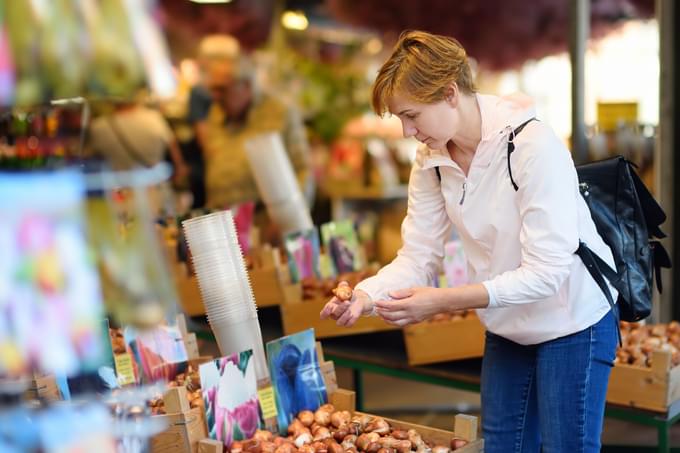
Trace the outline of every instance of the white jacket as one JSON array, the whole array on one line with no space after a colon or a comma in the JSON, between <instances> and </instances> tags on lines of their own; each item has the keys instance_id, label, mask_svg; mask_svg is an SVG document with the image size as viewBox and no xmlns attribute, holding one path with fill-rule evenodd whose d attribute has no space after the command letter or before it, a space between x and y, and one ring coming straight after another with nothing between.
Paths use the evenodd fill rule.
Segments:
<instances>
[{"instance_id":1,"label":"white jacket","mask_svg":"<svg viewBox=\"0 0 680 453\"><path fill-rule=\"evenodd\" d=\"M513 178L520 188L516 193L508 175L507 146L510 131L535 115L533 104L524 96L502 97L477 95L482 121L481 140L476 151L467 177L447 152L420 146L410 176L407 214L402 226L403 245L395 259L375 276L357 285L374 299L388 299L388 292L397 289L431 285L440 271L446 241L452 224L459 233L468 262L469 277L472 283L483 283L489 293L490 306L477 312L489 331L521 344L536 344L580 331L600 320L610 308L604 295L575 253L580 239L613 267L613 256L597 232L586 204L579 192L577 175L570 153L547 124L539 121L531 121L515 139L516 148L511 157ZM442 179L440 184L434 169L438 165ZM617 293L610 287L615 300Z\"/></svg>"}]
</instances>

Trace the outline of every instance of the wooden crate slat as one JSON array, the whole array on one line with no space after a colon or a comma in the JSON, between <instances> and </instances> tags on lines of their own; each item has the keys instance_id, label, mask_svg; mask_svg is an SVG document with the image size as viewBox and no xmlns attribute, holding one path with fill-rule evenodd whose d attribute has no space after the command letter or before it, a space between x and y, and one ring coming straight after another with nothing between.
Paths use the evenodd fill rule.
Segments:
<instances>
[{"instance_id":1,"label":"wooden crate slat","mask_svg":"<svg viewBox=\"0 0 680 453\"><path fill-rule=\"evenodd\" d=\"M606 400L611 403L660 412L667 412L669 406L680 398L680 375L678 369L670 369L670 351L653 351L652 356L652 368L622 364L616 364L613 368L610 376Z\"/></svg>"},{"instance_id":2,"label":"wooden crate slat","mask_svg":"<svg viewBox=\"0 0 680 453\"><path fill-rule=\"evenodd\" d=\"M319 314L322 309L328 300L316 299L318 300L309 300L297 303L286 303L281 305L281 313L284 332L287 335L313 327L315 331L316 338L326 338L364 333L369 333L382 331L395 330L399 328L386 323L378 317L361 317L356 324L350 327L338 326L334 320L330 319L321 320Z\"/></svg>"},{"instance_id":3,"label":"wooden crate slat","mask_svg":"<svg viewBox=\"0 0 680 453\"><path fill-rule=\"evenodd\" d=\"M421 323L406 327L404 331L404 337L409 365L421 365L447 361L483 357L485 338L485 330L477 315L473 314L459 320Z\"/></svg>"}]
</instances>

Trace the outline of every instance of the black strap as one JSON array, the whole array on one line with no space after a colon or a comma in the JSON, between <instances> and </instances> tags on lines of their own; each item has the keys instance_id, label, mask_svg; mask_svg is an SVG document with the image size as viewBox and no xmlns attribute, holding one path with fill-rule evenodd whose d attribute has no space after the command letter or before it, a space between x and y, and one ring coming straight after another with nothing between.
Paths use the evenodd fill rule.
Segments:
<instances>
[{"instance_id":1,"label":"black strap","mask_svg":"<svg viewBox=\"0 0 680 453\"><path fill-rule=\"evenodd\" d=\"M520 125L515 129L511 133L511 135L508 140L507 155L507 159L508 171L511 183L515 191L518 191L518 186L513 179L510 161L510 157L512 153L515 149L514 140L516 136L520 133L527 124L534 120L537 120L534 116Z\"/></svg>"},{"instance_id":2,"label":"black strap","mask_svg":"<svg viewBox=\"0 0 680 453\"><path fill-rule=\"evenodd\" d=\"M606 297L616 321L618 341L621 347L622 343L619 326L619 321L617 312L612 295L606 282L605 277L611 282L617 280L617 274L612 268L597 255L590 250L585 243L579 241L579 246L576 253L581 259L590 274Z\"/></svg>"},{"instance_id":3,"label":"black strap","mask_svg":"<svg viewBox=\"0 0 680 453\"><path fill-rule=\"evenodd\" d=\"M515 147L513 142L515 137L519 134L528 123L534 120L538 121L534 116L517 127L512 133L512 138L508 142L508 152L507 150L508 158L508 170L511 182L514 189L516 191L518 190L518 186L514 181L512 176L512 172L510 164L510 154L514 151ZM441 183L442 178L439 166L435 166L434 168L439 182Z\"/></svg>"},{"instance_id":4,"label":"black strap","mask_svg":"<svg viewBox=\"0 0 680 453\"><path fill-rule=\"evenodd\" d=\"M579 246L576 253L581 259L589 273L598 285L607 299L615 319L617 335L620 347L622 342L619 326L619 319L615 304L605 278L611 282L615 287L619 279L618 273L596 254L589 249L584 242L579 241ZM524 128L529 123L534 120L538 120L534 117L526 121L512 131L512 135L508 141L507 160L509 176L514 190L518 192L518 186L513 179L510 161L510 157L515 148L514 143L514 139ZM440 184L442 179L439 166L433 167ZM658 286L660 289L660 282L658 282Z\"/></svg>"},{"instance_id":5,"label":"black strap","mask_svg":"<svg viewBox=\"0 0 680 453\"><path fill-rule=\"evenodd\" d=\"M654 240L649 242L653 256L653 261L654 263L653 270L655 277L658 291L661 295L663 289L662 285L661 276L661 268L670 268L672 264L670 257L667 252L663 246L659 241Z\"/></svg>"}]
</instances>

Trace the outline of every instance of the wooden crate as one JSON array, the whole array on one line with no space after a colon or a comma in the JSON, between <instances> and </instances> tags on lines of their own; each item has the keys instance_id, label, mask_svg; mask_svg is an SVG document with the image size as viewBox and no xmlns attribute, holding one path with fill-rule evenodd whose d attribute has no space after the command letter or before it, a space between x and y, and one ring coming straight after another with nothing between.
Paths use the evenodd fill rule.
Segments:
<instances>
[{"instance_id":1,"label":"wooden crate","mask_svg":"<svg viewBox=\"0 0 680 453\"><path fill-rule=\"evenodd\" d=\"M205 309L202 300L197 280L195 276L189 275L189 271L186 263L180 262L171 254L172 258L169 264L172 275L174 279L178 295L179 303L185 313L190 316L199 316L205 314Z\"/></svg>"},{"instance_id":2,"label":"wooden crate","mask_svg":"<svg viewBox=\"0 0 680 453\"><path fill-rule=\"evenodd\" d=\"M284 284L281 280L280 275L280 269L273 267L265 267L263 268L248 270L251 285L253 290L253 294L258 307L267 307L280 305L284 299Z\"/></svg>"},{"instance_id":3,"label":"wooden crate","mask_svg":"<svg viewBox=\"0 0 680 453\"><path fill-rule=\"evenodd\" d=\"M465 447L455 450L456 453L482 453L484 450L484 444L483 440L477 438L477 418L475 417L460 414L455 417L454 431L448 431L382 417L393 427L402 430L414 429L419 432L424 440L443 445L448 446L453 438L458 438L466 440L469 442ZM340 389L330 396L330 402L339 410L347 410L353 413L364 414L355 411L355 394L351 391Z\"/></svg>"},{"instance_id":4,"label":"wooden crate","mask_svg":"<svg viewBox=\"0 0 680 453\"><path fill-rule=\"evenodd\" d=\"M447 321L426 322L404 327L404 336L409 365L420 365L447 361L481 357L483 356L485 340L485 329L476 314L469 314L463 319Z\"/></svg>"},{"instance_id":5,"label":"wooden crate","mask_svg":"<svg viewBox=\"0 0 680 453\"><path fill-rule=\"evenodd\" d=\"M335 320L330 319L320 320L320 312L329 299L304 300L299 300L295 302L288 301L280 306L284 333L287 335L301 331L310 328L314 328L316 338L325 338L400 329L398 327L385 323L380 317L362 317L351 327L338 326Z\"/></svg>"},{"instance_id":6,"label":"wooden crate","mask_svg":"<svg viewBox=\"0 0 680 453\"><path fill-rule=\"evenodd\" d=\"M282 273L285 269L278 262L278 258L264 258L269 254L274 257L278 256L278 252L268 247L265 251L256 253L258 258L254 260L255 268L247 270L257 307L266 307L279 305L284 298L285 282ZM173 248L169 248L170 264L171 271L175 281L180 304L185 313L191 316L199 316L205 314L205 310L202 300L198 281L195 275L191 275L186 263L177 261Z\"/></svg>"},{"instance_id":7,"label":"wooden crate","mask_svg":"<svg viewBox=\"0 0 680 453\"><path fill-rule=\"evenodd\" d=\"M224 444L220 441L212 439L204 439L199 442L198 449L198 453L223 453L224 449Z\"/></svg>"},{"instance_id":8,"label":"wooden crate","mask_svg":"<svg viewBox=\"0 0 680 453\"><path fill-rule=\"evenodd\" d=\"M169 428L151 438L151 453L175 453L198 453L198 442L207 437L208 433L203 407L188 409L188 402L186 398L186 389L182 387L170 389L164 396L165 408L179 408L181 412L153 416L166 423Z\"/></svg>"},{"instance_id":9,"label":"wooden crate","mask_svg":"<svg viewBox=\"0 0 680 453\"><path fill-rule=\"evenodd\" d=\"M49 401L58 401L63 399L54 375L34 375L34 376L24 394L25 399L32 400L39 399Z\"/></svg>"},{"instance_id":10,"label":"wooden crate","mask_svg":"<svg viewBox=\"0 0 680 453\"><path fill-rule=\"evenodd\" d=\"M620 364L616 364L613 368L610 376L607 394L607 401L611 403L666 413L670 405L680 399L680 366L671 368L671 355L669 351L653 351L652 356L652 364L651 368Z\"/></svg>"}]
</instances>

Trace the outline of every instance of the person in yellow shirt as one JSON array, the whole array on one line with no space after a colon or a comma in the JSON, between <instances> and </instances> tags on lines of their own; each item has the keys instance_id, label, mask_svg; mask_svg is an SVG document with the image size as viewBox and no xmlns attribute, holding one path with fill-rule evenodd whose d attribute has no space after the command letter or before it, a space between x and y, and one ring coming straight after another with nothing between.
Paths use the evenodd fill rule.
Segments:
<instances>
[{"instance_id":1,"label":"person in yellow shirt","mask_svg":"<svg viewBox=\"0 0 680 453\"><path fill-rule=\"evenodd\" d=\"M254 135L270 132L279 132L282 137L286 150L303 192L309 203L314 189L310 161L309 145L301 117L296 109L278 99L273 95L259 90L255 83L255 72L252 62L247 56L241 54L234 58L227 58L211 62L207 70L207 87L213 99L213 104L205 123L205 150L207 207L217 209L248 201L259 202L260 198L245 152L245 142Z\"/></svg>"}]
</instances>

